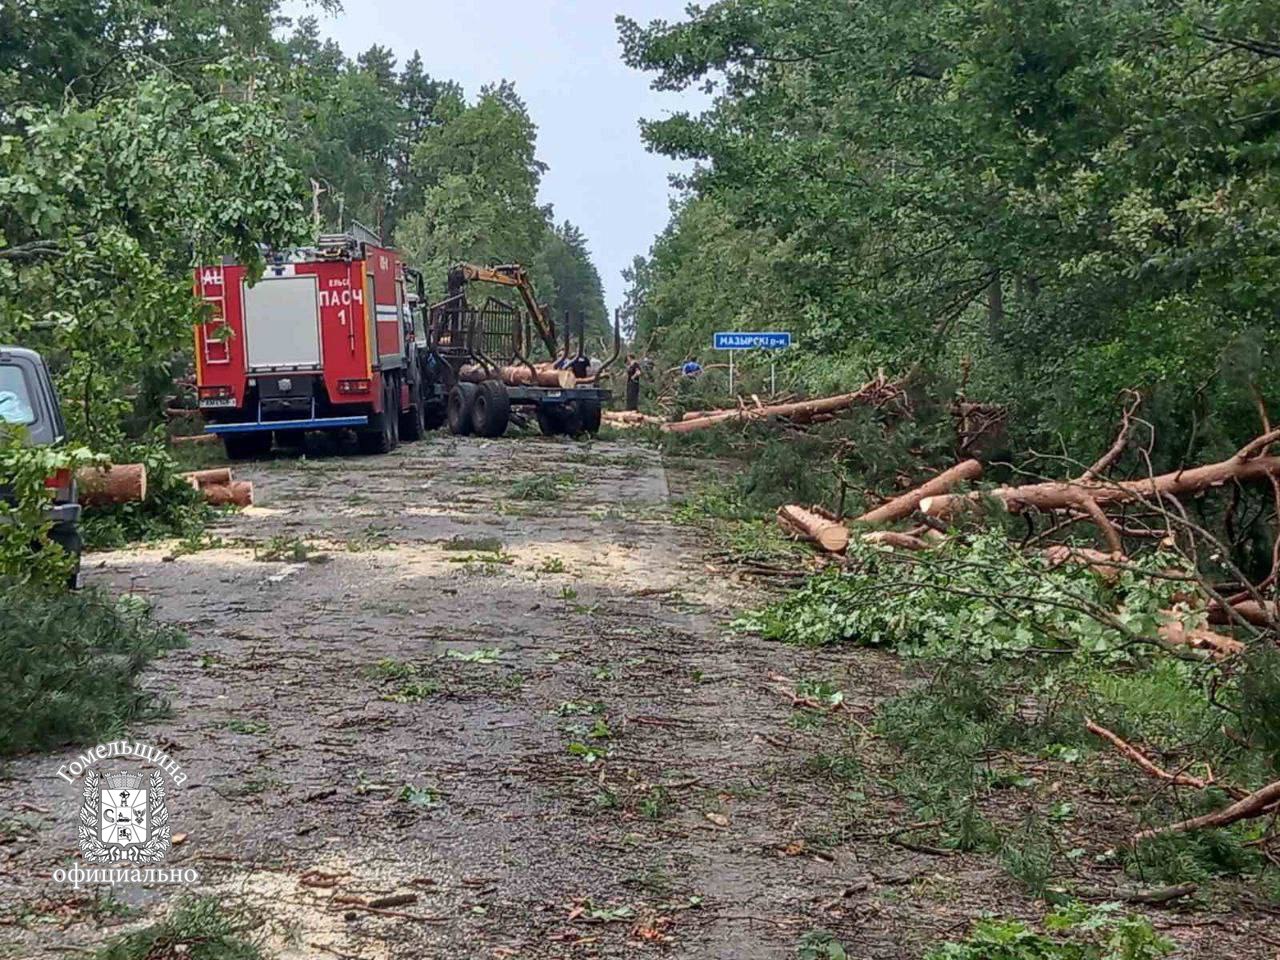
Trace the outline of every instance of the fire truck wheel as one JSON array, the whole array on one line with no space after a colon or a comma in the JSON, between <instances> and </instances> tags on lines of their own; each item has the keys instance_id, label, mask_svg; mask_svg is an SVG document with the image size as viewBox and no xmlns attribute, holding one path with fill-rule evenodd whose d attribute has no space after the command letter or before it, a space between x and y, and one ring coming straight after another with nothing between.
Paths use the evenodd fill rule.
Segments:
<instances>
[{"instance_id":1,"label":"fire truck wheel","mask_svg":"<svg viewBox=\"0 0 1280 960\"><path fill-rule=\"evenodd\" d=\"M510 416L510 399L505 387L501 382L490 380L479 385L473 404L473 414L472 423L475 434L485 437L500 437L506 432Z\"/></svg>"},{"instance_id":2,"label":"fire truck wheel","mask_svg":"<svg viewBox=\"0 0 1280 960\"><path fill-rule=\"evenodd\" d=\"M400 423L400 435L405 441L412 442L421 440L427 429L425 413L422 398L415 393L411 398L413 402L409 410L401 414Z\"/></svg>"},{"instance_id":3,"label":"fire truck wheel","mask_svg":"<svg viewBox=\"0 0 1280 960\"><path fill-rule=\"evenodd\" d=\"M597 434L600 428L602 417L602 407L599 401L593 400L580 400L575 403L582 430L593 436Z\"/></svg>"},{"instance_id":4,"label":"fire truck wheel","mask_svg":"<svg viewBox=\"0 0 1280 960\"><path fill-rule=\"evenodd\" d=\"M455 385L449 393L447 411L447 420L450 433L457 435L470 435L473 428L473 407L478 390L475 384L462 382Z\"/></svg>"},{"instance_id":5,"label":"fire truck wheel","mask_svg":"<svg viewBox=\"0 0 1280 960\"><path fill-rule=\"evenodd\" d=\"M223 439L227 459L234 461L246 460L259 456L264 456L270 452L272 444L272 437L271 432L259 432L224 434Z\"/></svg>"},{"instance_id":6,"label":"fire truck wheel","mask_svg":"<svg viewBox=\"0 0 1280 960\"><path fill-rule=\"evenodd\" d=\"M356 433L360 452L367 454L387 454L396 446L398 417L389 401L390 392L386 391L383 398L384 408L382 413L372 415L369 419L369 427Z\"/></svg>"}]
</instances>

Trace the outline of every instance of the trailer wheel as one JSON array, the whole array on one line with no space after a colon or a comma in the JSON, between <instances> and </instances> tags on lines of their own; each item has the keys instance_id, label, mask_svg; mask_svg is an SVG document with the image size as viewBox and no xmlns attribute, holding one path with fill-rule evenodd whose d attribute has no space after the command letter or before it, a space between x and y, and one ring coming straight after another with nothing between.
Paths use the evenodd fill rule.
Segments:
<instances>
[{"instance_id":1,"label":"trailer wheel","mask_svg":"<svg viewBox=\"0 0 1280 960\"><path fill-rule=\"evenodd\" d=\"M559 418L555 409L539 404L535 411L540 431L543 436L553 436L562 432Z\"/></svg>"},{"instance_id":2,"label":"trailer wheel","mask_svg":"<svg viewBox=\"0 0 1280 960\"><path fill-rule=\"evenodd\" d=\"M586 432L593 436L599 432L602 418L602 404L597 400L578 400L575 404L582 431Z\"/></svg>"},{"instance_id":3,"label":"trailer wheel","mask_svg":"<svg viewBox=\"0 0 1280 960\"><path fill-rule=\"evenodd\" d=\"M446 417L449 429L452 434L462 436L471 434L473 427L473 407L478 390L475 384L461 382L456 384L449 393Z\"/></svg>"},{"instance_id":4,"label":"trailer wheel","mask_svg":"<svg viewBox=\"0 0 1280 960\"><path fill-rule=\"evenodd\" d=\"M479 385L473 404L472 425L476 434L485 437L500 437L505 433L510 419L510 398L505 386L499 381L489 380Z\"/></svg>"},{"instance_id":5,"label":"trailer wheel","mask_svg":"<svg viewBox=\"0 0 1280 960\"><path fill-rule=\"evenodd\" d=\"M246 460L259 456L264 456L270 452L272 445L272 439L271 432L262 432L238 433L223 434L223 440L225 452L228 460L237 461Z\"/></svg>"}]
</instances>

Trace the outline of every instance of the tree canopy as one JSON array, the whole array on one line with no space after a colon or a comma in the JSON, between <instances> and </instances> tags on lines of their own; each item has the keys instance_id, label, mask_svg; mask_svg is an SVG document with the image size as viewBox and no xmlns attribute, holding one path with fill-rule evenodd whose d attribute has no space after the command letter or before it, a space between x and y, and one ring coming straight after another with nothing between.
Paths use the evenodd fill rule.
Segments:
<instances>
[{"instance_id":1,"label":"tree canopy","mask_svg":"<svg viewBox=\"0 0 1280 960\"><path fill-rule=\"evenodd\" d=\"M1112 418L1117 392L1129 386L1154 393L1163 426L1191 442L1209 442L1253 409L1240 388L1242 363L1260 371L1276 348L1280 242L1280 8L1257 0L1209 3L1138 0L904 3L899 0L721 0L677 23L618 21L626 59L666 90L705 84L716 94L710 110L642 124L652 149L699 162L672 225L633 273L632 303L641 332L661 328L678 343L735 314L769 326L784 315L812 353L845 356L853 366L918 364L954 376L969 372L969 390L1016 406L1027 442L1100 440L1098 420ZM709 262L737 268L730 292L716 289L727 275Z\"/></svg>"}]
</instances>

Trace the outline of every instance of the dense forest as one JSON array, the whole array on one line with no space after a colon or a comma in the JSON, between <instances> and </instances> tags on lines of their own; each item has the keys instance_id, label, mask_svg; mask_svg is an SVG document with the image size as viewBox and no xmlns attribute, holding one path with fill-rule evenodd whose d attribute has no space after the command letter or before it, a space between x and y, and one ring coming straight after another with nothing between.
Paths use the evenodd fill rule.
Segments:
<instances>
[{"instance_id":1,"label":"dense forest","mask_svg":"<svg viewBox=\"0 0 1280 960\"><path fill-rule=\"evenodd\" d=\"M661 343L672 356L704 349L714 329L787 327L798 332L803 348L794 358L812 381L836 371L850 384L878 366L901 372L917 364L937 377L965 383L968 395L1013 406L1011 424L1022 447L1065 447L1082 457L1106 442L1121 389L1142 389L1169 457L1193 457L1253 431L1256 421L1249 383L1266 391L1280 338L1280 52L1272 39L1280 25L1280 6L1263 0L970 3L839 2L835 0L723 0L677 23L619 21L626 60L667 90L707 86L716 96L706 113L645 122L644 135L653 150L697 162L669 228L631 270L631 303L639 342Z\"/></svg>"},{"instance_id":2,"label":"dense forest","mask_svg":"<svg viewBox=\"0 0 1280 960\"><path fill-rule=\"evenodd\" d=\"M4 4L0 21L0 340L42 348L55 360L76 436L108 451L139 404L183 368L195 306L190 295L190 267L203 258L229 254L253 261L261 246L286 246L359 220L401 248L426 274L432 293L442 292L447 264L460 259L525 263L555 316L571 312L598 333L607 327L600 280L581 230L537 202L540 176L535 126L513 86L499 81L469 100L457 84L430 76L419 54L399 66L390 51L377 45L350 60L310 16L290 25L275 2L156 3L133 0L92 5L42 1Z\"/></svg>"}]
</instances>

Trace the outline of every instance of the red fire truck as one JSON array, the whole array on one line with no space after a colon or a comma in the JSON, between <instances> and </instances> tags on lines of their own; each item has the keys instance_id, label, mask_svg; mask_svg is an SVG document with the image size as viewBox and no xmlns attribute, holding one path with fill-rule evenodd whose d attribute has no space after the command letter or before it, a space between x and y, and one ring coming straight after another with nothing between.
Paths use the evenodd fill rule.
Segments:
<instances>
[{"instance_id":1,"label":"red fire truck","mask_svg":"<svg viewBox=\"0 0 1280 960\"><path fill-rule=\"evenodd\" d=\"M208 431L221 436L230 460L268 453L274 441L295 446L306 431L354 429L362 452L386 453L402 439L416 440L442 411L430 410L422 395L415 316L421 310L422 278L368 231L322 236L315 246L270 255L262 278L251 286L245 266L230 262L199 267L195 275L195 293L206 302L206 318L195 330L198 401Z\"/></svg>"}]
</instances>

